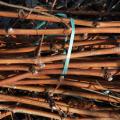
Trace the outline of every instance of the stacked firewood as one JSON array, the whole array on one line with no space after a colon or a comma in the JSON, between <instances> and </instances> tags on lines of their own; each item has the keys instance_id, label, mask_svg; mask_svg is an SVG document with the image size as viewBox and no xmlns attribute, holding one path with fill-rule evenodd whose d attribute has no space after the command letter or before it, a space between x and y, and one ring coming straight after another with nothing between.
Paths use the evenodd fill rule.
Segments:
<instances>
[{"instance_id":1,"label":"stacked firewood","mask_svg":"<svg viewBox=\"0 0 120 120\"><path fill-rule=\"evenodd\" d=\"M90 14L93 18L97 13L95 14L87 13L80 19L78 14L82 14L86 12L76 14L78 13L75 7L65 11L67 12L60 13L65 6L60 7L58 0L54 0L52 5L48 0L44 2L50 6L48 7L38 6L33 8L22 6L23 5L12 4L0 1L1 8L0 9L0 113L0 119L6 119L35 120L42 119L75 120L83 119L88 120L119 120L120 118L120 68L120 23L119 18L113 21L112 19L107 21L101 20L95 20L95 18L88 20ZM68 59L70 61L64 75L65 64ZM104 11L104 14L101 18L107 14ZM81 8L85 9L85 5ZM73 38L73 45L71 43ZM80 0L79 3L83 4ZM72 49L69 48L72 45Z\"/></svg>"}]
</instances>

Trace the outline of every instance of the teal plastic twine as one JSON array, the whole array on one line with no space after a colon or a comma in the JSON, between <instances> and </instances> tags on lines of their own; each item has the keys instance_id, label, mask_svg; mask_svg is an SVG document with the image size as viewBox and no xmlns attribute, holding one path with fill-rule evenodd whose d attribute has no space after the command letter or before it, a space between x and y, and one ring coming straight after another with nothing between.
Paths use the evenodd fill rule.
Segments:
<instances>
[{"instance_id":1,"label":"teal plastic twine","mask_svg":"<svg viewBox=\"0 0 120 120\"><path fill-rule=\"evenodd\" d=\"M45 25L47 23L45 21L37 23L37 27L36 25L35 29L39 29Z\"/></svg>"},{"instance_id":2,"label":"teal plastic twine","mask_svg":"<svg viewBox=\"0 0 120 120\"><path fill-rule=\"evenodd\" d=\"M75 34L75 28L74 19L71 19L72 32L71 35L70 39L69 46L66 58L63 71L62 70L61 78L64 79L64 77L67 73L70 60L70 58L72 50L74 40Z\"/></svg>"},{"instance_id":3,"label":"teal plastic twine","mask_svg":"<svg viewBox=\"0 0 120 120\"><path fill-rule=\"evenodd\" d=\"M71 19L72 32L71 33L70 39L69 46L66 58L64 66L64 68L60 77L60 82L59 83L50 95L53 96L54 93L56 89L58 89L61 84L62 80L64 80L64 78L67 73L70 60L70 58L72 50L74 40L75 34L75 28L74 19Z\"/></svg>"}]
</instances>

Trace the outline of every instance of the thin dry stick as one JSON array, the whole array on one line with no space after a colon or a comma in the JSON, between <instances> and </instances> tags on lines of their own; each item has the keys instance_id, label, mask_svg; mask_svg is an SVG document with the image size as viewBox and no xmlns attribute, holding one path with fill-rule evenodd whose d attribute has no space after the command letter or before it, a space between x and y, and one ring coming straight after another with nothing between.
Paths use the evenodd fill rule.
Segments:
<instances>
[{"instance_id":1,"label":"thin dry stick","mask_svg":"<svg viewBox=\"0 0 120 120\"><path fill-rule=\"evenodd\" d=\"M106 96L105 94L101 93L100 94L91 92L72 91L63 89L57 89L55 92L55 94L61 94L69 96L79 96L91 99L93 99L105 101L119 103L120 102L120 98L119 97L111 96L112 95ZM38 87L24 86L12 86L8 85L10 86L6 85L3 85L3 87L11 88L21 90L33 91L38 92L43 92L47 89L44 87ZM50 88L49 87L48 92L52 92L54 89L55 88Z\"/></svg>"},{"instance_id":2,"label":"thin dry stick","mask_svg":"<svg viewBox=\"0 0 120 120\"><path fill-rule=\"evenodd\" d=\"M23 19L26 19L39 20L51 22L63 23L68 24L70 21L70 19L65 18L51 17L42 15L32 14L27 17ZM18 18L19 17L18 13L14 12L7 12L3 11L1 12L0 10L0 16L3 17L7 17ZM78 25L89 26L93 26L92 22L83 20L75 20L75 24ZM26 17L26 14L25 15Z\"/></svg>"},{"instance_id":3,"label":"thin dry stick","mask_svg":"<svg viewBox=\"0 0 120 120\"><path fill-rule=\"evenodd\" d=\"M85 81L83 82L76 82L68 81L65 79L66 80L62 82L61 85L68 86L70 86L79 88L83 89L82 88L84 89L85 88L93 90L108 90L108 89L112 91L120 92L119 87L118 87L114 85L108 85L104 84L101 86L97 84L96 84L93 82L84 82L87 80L83 79L79 80L81 81ZM60 82L56 79L52 80L53 79L40 80L42 79L38 80L40 79L36 80L32 79L34 80L32 80L27 79L19 81L18 80L15 84L14 82L14 85L56 85Z\"/></svg>"},{"instance_id":4,"label":"thin dry stick","mask_svg":"<svg viewBox=\"0 0 120 120\"><path fill-rule=\"evenodd\" d=\"M51 10L53 10L55 5L56 5L57 0L54 0L53 4L52 5Z\"/></svg>"},{"instance_id":5,"label":"thin dry stick","mask_svg":"<svg viewBox=\"0 0 120 120\"><path fill-rule=\"evenodd\" d=\"M8 105L0 105L0 109L3 110L8 110L13 112L14 113L22 113L34 115L41 116L45 117L52 118L59 120L61 120L61 118L59 117L60 116L53 113L46 112L41 110L30 109L22 107L16 107L15 105L15 107ZM67 120L67 118L65 119ZM70 120L69 118L68 120Z\"/></svg>"},{"instance_id":6,"label":"thin dry stick","mask_svg":"<svg viewBox=\"0 0 120 120\"><path fill-rule=\"evenodd\" d=\"M106 60L103 61L102 59L100 62L100 60L96 62L95 60L93 61L94 60L90 61L85 61L81 60L80 62L76 61L77 62L72 62L69 64L69 68L73 68L80 69L84 68L85 69L92 67L94 69L101 69L101 67L113 67L113 69L118 69L118 68L120 65L120 61L115 59L113 60L108 60L110 61ZM29 71L29 66L23 65L0 65L0 71L12 71L16 70L23 71ZM44 68L41 68L46 70L49 69L59 69L63 68L63 64L61 63L58 64L58 63L53 64L53 63L49 64L46 64ZM33 65L35 69L40 70L40 67L38 66Z\"/></svg>"},{"instance_id":7,"label":"thin dry stick","mask_svg":"<svg viewBox=\"0 0 120 120\"><path fill-rule=\"evenodd\" d=\"M41 56L41 51L42 47L41 49L44 38L44 35L42 35L42 37L40 41L39 42L38 50L37 54L37 58Z\"/></svg>"},{"instance_id":8,"label":"thin dry stick","mask_svg":"<svg viewBox=\"0 0 120 120\"><path fill-rule=\"evenodd\" d=\"M79 20L75 19L75 23L76 25L80 25L92 27L119 27L120 26L120 22L118 21L104 22L96 22L96 26L94 26L94 22L85 20ZM23 19L27 19L40 20L51 22L58 22L69 23L70 21L70 19L66 18L59 18L55 16L48 16L40 15L32 14L27 17ZM13 12L0 11L0 16L3 17L9 17L18 18L19 17L18 14L19 13ZM26 16L27 16L26 12L25 15Z\"/></svg>"},{"instance_id":9,"label":"thin dry stick","mask_svg":"<svg viewBox=\"0 0 120 120\"><path fill-rule=\"evenodd\" d=\"M0 113L0 118L1 120L11 115L11 112L2 112L4 113Z\"/></svg>"},{"instance_id":10,"label":"thin dry stick","mask_svg":"<svg viewBox=\"0 0 120 120\"><path fill-rule=\"evenodd\" d=\"M4 95L0 94L0 98L4 100L8 100L9 98L9 101L13 102L17 102L21 103L35 106L44 108L49 109L50 109L50 107L48 103L38 101L26 98L21 97L17 97L8 95ZM113 117L117 115L120 115L116 113L115 113L111 111L111 112L109 115L109 112L102 112L98 111L100 112L95 111L93 112L94 111L84 110L80 110L75 108L69 107L69 108L69 112L73 112L78 114L81 115L82 114L83 115L87 115L99 117L110 117L111 114L111 117ZM64 104L59 103L59 104L56 105L59 106L63 111L67 112L68 108L68 106L62 105Z\"/></svg>"},{"instance_id":11,"label":"thin dry stick","mask_svg":"<svg viewBox=\"0 0 120 120\"><path fill-rule=\"evenodd\" d=\"M0 35L52 35L50 34L55 35L59 35L57 34L62 35L70 35L71 33L71 29L65 29L67 30L63 29L42 29L44 30L40 29L42 30L28 29L14 29L6 31L7 30L1 29L0 30ZM119 34L120 32L120 28L76 28L75 33L76 34L80 34L89 33L94 34L101 33L99 34L106 33L112 34L114 33Z\"/></svg>"},{"instance_id":12,"label":"thin dry stick","mask_svg":"<svg viewBox=\"0 0 120 120\"><path fill-rule=\"evenodd\" d=\"M54 17L54 16L50 14L43 11L38 10L34 8L29 8L24 6L16 5L8 3L1 1L0 0L0 5L8 7L12 7L13 8L25 10L30 12L33 11L33 12L45 15Z\"/></svg>"},{"instance_id":13,"label":"thin dry stick","mask_svg":"<svg viewBox=\"0 0 120 120\"><path fill-rule=\"evenodd\" d=\"M39 60L34 58L22 58L16 59L18 58L14 59L13 58L11 59L0 59L0 64L19 64L17 63L21 64L26 63L28 64L29 63L33 64L37 64L36 62L38 62L38 64L40 63L38 61L41 60L44 64L45 63L52 62L65 59L66 56L64 55L57 55L55 56L43 57L39 58ZM103 55L112 54L116 54L120 53L120 47L117 47L113 48L99 50L89 51L78 52L76 53L72 53L71 58L72 59L85 57L92 56Z\"/></svg>"}]
</instances>

